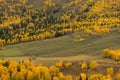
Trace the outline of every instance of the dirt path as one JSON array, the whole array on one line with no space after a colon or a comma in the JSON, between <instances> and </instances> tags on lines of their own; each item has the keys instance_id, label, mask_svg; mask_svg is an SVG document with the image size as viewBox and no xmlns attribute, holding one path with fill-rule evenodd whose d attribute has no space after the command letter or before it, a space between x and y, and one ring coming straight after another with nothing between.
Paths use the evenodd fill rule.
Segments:
<instances>
[{"instance_id":1,"label":"dirt path","mask_svg":"<svg viewBox=\"0 0 120 80\"><path fill-rule=\"evenodd\" d=\"M30 59L38 63L41 62L44 64L44 61L47 65L48 62L55 63L55 62L60 60L65 61L70 61L74 62L83 61L89 61L96 60L97 62L111 64L116 64L118 63L114 61L114 60L102 58L102 56L96 55L79 55L75 56L63 57L39 57L31 56L19 57L15 57L3 58L6 59L12 59L16 61L20 61Z\"/></svg>"}]
</instances>

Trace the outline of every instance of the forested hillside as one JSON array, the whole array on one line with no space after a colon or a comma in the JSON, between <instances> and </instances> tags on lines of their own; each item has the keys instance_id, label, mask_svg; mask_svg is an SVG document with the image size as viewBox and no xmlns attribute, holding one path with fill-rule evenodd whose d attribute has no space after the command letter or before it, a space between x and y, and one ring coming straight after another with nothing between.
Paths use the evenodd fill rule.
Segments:
<instances>
[{"instance_id":1,"label":"forested hillside","mask_svg":"<svg viewBox=\"0 0 120 80\"><path fill-rule=\"evenodd\" d=\"M0 0L0 46L4 47L5 45L10 44L25 42L31 41L57 37L79 31L84 33L86 35L98 35L100 36L108 34L113 28L120 29L117 27L120 27L120 4L119 6L120 0L34 0Z\"/></svg>"},{"instance_id":2,"label":"forested hillside","mask_svg":"<svg viewBox=\"0 0 120 80\"><path fill-rule=\"evenodd\" d=\"M120 80L120 0L0 0L0 80Z\"/></svg>"}]
</instances>

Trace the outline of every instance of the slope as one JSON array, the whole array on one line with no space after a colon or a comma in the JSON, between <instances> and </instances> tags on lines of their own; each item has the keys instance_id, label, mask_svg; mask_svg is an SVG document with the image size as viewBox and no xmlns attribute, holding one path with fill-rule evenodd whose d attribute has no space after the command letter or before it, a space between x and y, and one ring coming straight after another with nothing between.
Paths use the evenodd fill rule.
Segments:
<instances>
[{"instance_id":1,"label":"slope","mask_svg":"<svg viewBox=\"0 0 120 80\"><path fill-rule=\"evenodd\" d=\"M52 56L56 57L75 56L81 54L88 54L89 52L89 55L98 55L99 57L99 53L101 53L103 49L108 48L114 49L115 48L120 48L120 36L118 32L117 32L114 31L109 34L105 36L101 37L95 36L90 36L86 37L84 41L75 41L74 36L80 33L73 34L70 35L57 38L50 39L44 40L36 41L25 43L16 44L12 45L8 45L6 50L0 50L0 57L7 57L12 56L10 57L17 56L31 56L29 55L44 57L54 57ZM71 36L72 35L72 38Z\"/></svg>"}]
</instances>

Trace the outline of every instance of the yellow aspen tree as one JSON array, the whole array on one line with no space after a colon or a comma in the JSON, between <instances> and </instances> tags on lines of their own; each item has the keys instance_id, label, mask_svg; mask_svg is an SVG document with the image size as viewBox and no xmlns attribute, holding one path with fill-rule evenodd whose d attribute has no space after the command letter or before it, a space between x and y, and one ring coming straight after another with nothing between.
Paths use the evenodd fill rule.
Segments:
<instances>
[{"instance_id":1,"label":"yellow aspen tree","mask_svg":"<svg viewBox=\"0 0 120 80\"><path fill-rule=\"evenodd\" d=\"M80 75L80 80L86 80L87 78L86 74L82 73Z\"/></svg>"},{"instance_id":2,"label":"yellow aspen tree","mask_svg":"<svg viewBox=\"0 0 120 80\"><path fill-rule=\"evenodd\" d=\"M113 75L114 71L113 68L108 68L107 71L107 75Z\"/></svg>"}]
</instances>

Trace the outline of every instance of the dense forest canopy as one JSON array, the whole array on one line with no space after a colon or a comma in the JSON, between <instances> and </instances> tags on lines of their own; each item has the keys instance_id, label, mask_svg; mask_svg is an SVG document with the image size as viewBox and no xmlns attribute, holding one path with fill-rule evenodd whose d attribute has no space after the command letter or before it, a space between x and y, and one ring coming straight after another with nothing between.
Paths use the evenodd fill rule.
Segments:
<instances>
[{"instance_id":1,"label":"dense forest canopy","mask_svg":"<svg viewBox=\"0 0 120 80\"><path fill-rule=\"evenodd\" d=\"M85 34L92 35L90 34L99 35L103 35L108 34L111 29L116 27L120 27L120 4L119 6L120 0L56 0L30 0L0 0L0 46L4 46L6 44L11 44L25 42L29 41L38 40L57 37L71 33L79 31L84 32Z\"/></svg>"}]
</instances>

